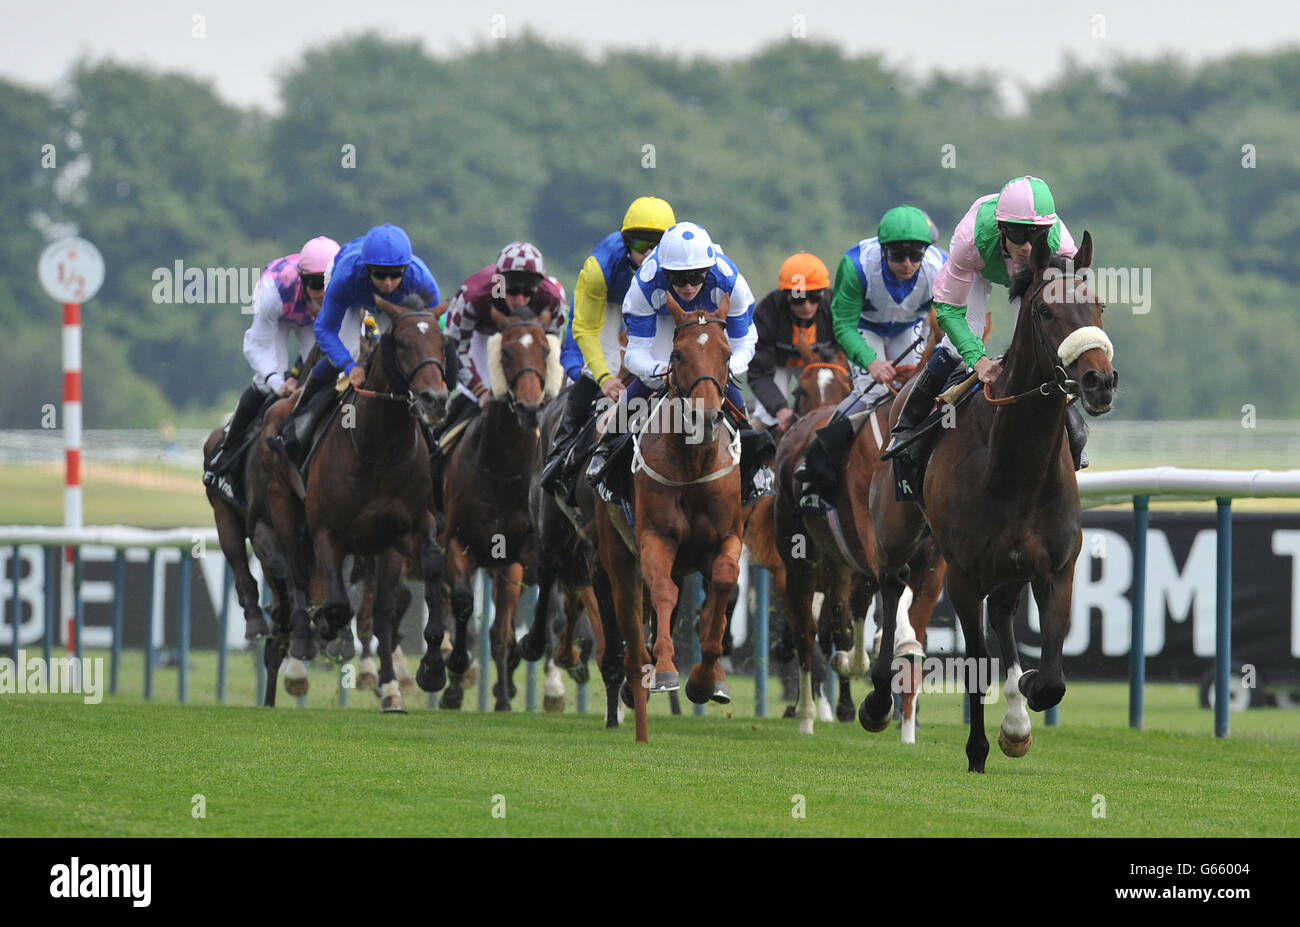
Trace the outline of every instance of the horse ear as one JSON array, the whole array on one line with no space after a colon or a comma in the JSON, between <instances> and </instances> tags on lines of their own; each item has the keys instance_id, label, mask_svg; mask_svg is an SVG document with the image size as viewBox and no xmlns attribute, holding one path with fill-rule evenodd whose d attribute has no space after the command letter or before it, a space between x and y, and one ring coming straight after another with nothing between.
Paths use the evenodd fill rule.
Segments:
<instances>
[{"instance_id":1,"label":"horse ear","mask_svg":"<svg viewBox=\"0 0 1300 927\"><path fill-rule=\"evenodd\" d=\"M1030 260L1030 264L1033 269L1036 278L1040 278L1051 262L1051 251L1046 236L1040 236L1035 238Z\"/></svg>"},{"instance_id":2,"label":"horse ear","mask_svg":"<svg viewBox=\"0 0 1300 927\"><path fill-rule=\"evenodd\" d=\"M1093 243L1089 232L1085 230L1081 242L1074 258L1074 266L1076 271L1090 267L1093 259Z\"/></svg>"},{"instance_id":3,"label":"horse ear","mask_svg":"<svg viewBox=\"0 0 1300 927\"><path fill-rule=\"evenodd\" d=\"M681 325L686 318L686 314L670 290L666 290L665 293L667 306L673 317L675 325Z\"/></svg>"},{"instance_id":4,"label":"horse ear","mask_svg":"<svg viewBox=\"0 0 1300 927\"><path fill-rule=\"evenodd\" d=\"M493 306L490 310L492 319L498 329L504 329L508 323L510 317Z\"/></svg>"},{"instance_id":5,"label":"horse ear","mask_svg":"<svg viewBox=\"0 0 1300 927\"><path fill-rule=\"evenodd\" d=\"M401 310L394 304L375 294L374 299L375 307L386 315L390 321L394 321L400 314Z\"/></svg>"},{"instance_id":6,"label":"horse ear","mask_svg":"<svg viewBox=\"0 0 1300 927\"><path fill-rule=\"evenodd\" d=\"M728 316L730 311L731 303L729 294L723 294L718 310L714 313L714 317L725 321Z\"/></svg>"}]
</instances>

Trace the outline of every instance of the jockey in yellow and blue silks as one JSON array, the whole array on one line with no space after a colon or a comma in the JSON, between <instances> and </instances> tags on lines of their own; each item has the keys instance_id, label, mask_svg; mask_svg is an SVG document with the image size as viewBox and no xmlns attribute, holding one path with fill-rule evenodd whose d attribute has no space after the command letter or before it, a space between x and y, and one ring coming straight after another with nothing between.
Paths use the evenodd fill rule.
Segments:
<instances>
[{"instance_id":1,"label":"jockey in yellow and blue silks","mask_svg":"<svg viewBox=\"0 0 1300 927\"><path fill-rule=\"evenodd\" d=\"M435 307L440 302L439 286L425 263L413 253L409 235L400 227L387 224L371 228L366 234L343 245L328 269L325 279L326 288L322 308L315 321L314 334L324 356L312 369L292 415L286 419L278 434L267 441L270 446L286 454L295 464L299 464L312 432L322 412L329 407L333 391L323 388L334 384L340 372L346 373L350 384L357 388L365 383L365 370L356 363L362 330L362 311L375 308L375 295L397 304L415 293L427 307Z\"/></svg>"},{"instance_id":2,"label":"jockey in yellow and blue silks","mask_svg":"<svg viewBox=\"0 0 1300 927\"><path fill-rule=\"evenodd\" d=\"M580 373L566 396L566 408L542 473L541 486L548 491L556 491L573 476L573 462L582 458L587 446L577 446L585 424L591 418L593 403L602 395L612 402L618 399L626 387L616 374L622 363L623 301L638 268L676 220L670 205L659 197L645 196L634 199L626 212L620 230L606 235L585 261L575 286L570 326L574 342L580 353ZM565 360L566 372L571 364Z\"/></svg>"},{"instance_id":3,"label":"jockey in yellow and blue silks","mask_svg":"<svg viewBox=\"0 0 1300 927\"><path fill-rule=\"evenodd\" d=\"M665 384L676 326L666 301L670 289L684 311L716 311L725 296L731 301L725 327L732 352L728 369L732 378L745 376L757 344L757 332L753 323L754 298L746 279L701 226L681 221L666 231L657 248L645 257L623 302L623 315L628 334L624 365L636 378L626 389L624 401L646 400ZM770 488L770 470L755 482L760 461L754 457L772 444L766 431L754 433L743 417L745 405L741 391L729 380L725 394L743 418L737 423L742 434L741 485L745 502ZM610 451L618 436L612 427L601 439L588 470L588 478L598 483L602 480Z\"/></svg>"}]
</instances>

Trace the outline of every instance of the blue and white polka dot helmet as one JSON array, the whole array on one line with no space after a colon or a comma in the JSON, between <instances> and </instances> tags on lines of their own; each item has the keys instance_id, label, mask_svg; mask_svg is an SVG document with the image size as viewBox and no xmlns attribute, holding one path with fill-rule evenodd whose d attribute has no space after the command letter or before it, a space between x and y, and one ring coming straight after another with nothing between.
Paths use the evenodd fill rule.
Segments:
<instances>
[{"instance_id":1,"label":"blue and white polka dot helmet","mask_svg":"<svg viewBox=\"0 0 1300 927\"><path fill-rule=\"evenodd\" d=\"M705 229L698 225L690 222L678 222L669 228L664 234L657 248L658 264L665 270L688 270L712 267L719 252Z\"/></svg>"}]
</instances>

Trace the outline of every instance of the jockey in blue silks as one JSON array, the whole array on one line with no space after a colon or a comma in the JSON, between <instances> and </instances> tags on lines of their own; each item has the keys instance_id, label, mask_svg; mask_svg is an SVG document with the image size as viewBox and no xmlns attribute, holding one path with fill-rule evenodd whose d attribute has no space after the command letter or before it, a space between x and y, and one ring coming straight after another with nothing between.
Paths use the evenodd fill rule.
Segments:
<instances>
[{"instance_id":1,"label":"jockey in blue silks","mask_svg":"<svg viewBox=\"0 0 1300 927\"><path fill-rule=\"evenodd\" d=\"M623 316L628 336L623 364L635 377L621 401L646 400L664 385L670 366L675 323L667 304L669 288L684 312L716 312L725 296L731 300L725 328L732 352L728 367L732 378L744 377L757 346L757 332L753 323L754 299L750 287L736 266L711 239L706 230L692 222L677 222L665 232L658 246L645 257L623 301ZM744 419L736 422L742 438L741 485L745 503L771 488L770 469L757 474L764 454L772 448L766 432L755 433ZM600 485L619 432L611 427L598 445L588 469L588 478ZM742 414L746 401L734 382L729 379L725 395Z\"/></svg>"},{"instance_id":2,"label":"jockey in blue silks","mask_svg":"<svg viewBox=\"0 0 1300 927\"><path fill-rule=\"evenodd\" d=\"M364 385L365 371L357 363L364 310L375 310L375 295L397 304L416 293L427 307L434 307L441 301L437 283L426 264L412 253L410 238L402 228L387 223L370 229L364 236L345 243L326 272L326 287L323 303L314 325L314 336L324 355L311 371L292 415L286 419L278 434L267 441L270 446L286 454L298 466L321 414L329 408L333 392L323 387L333 385L342 372L354 388Z\"/></svg>"}]
</instances>

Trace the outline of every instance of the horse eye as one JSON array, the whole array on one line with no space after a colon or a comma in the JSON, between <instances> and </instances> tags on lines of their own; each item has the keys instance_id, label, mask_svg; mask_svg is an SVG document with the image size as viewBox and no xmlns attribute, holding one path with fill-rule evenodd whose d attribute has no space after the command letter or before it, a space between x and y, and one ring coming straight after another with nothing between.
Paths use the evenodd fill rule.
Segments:
<instances>
[{"instance_id":1,"label":"horse eye","mask_svg":"<svg viewBox=\"0 0 1300 927\"><path fill-rule=\"evenodd\" d=\"M1047 305L1043 305L1038 310L1040 317L1046 320L1052 320L1052 315L1051 311Z\"/></svg>"}]
</instances>

